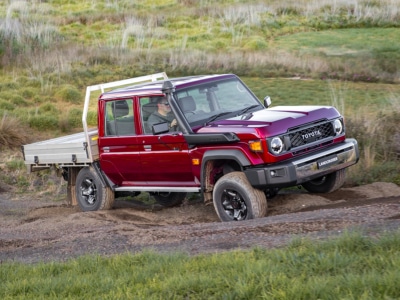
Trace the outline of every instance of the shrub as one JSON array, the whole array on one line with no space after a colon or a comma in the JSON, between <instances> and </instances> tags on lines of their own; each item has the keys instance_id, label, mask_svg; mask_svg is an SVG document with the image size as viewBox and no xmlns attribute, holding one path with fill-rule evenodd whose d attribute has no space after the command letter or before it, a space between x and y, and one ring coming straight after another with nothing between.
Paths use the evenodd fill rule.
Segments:
<instances>
[{"instance_id":1,"label":"shrub","mask_svg":"<svg viewBox=\"0 0 400 300\"><path fill-rule=\"evenodd\" d=\"M66 86L61 87L59 91L58 92L57 91L55 96L57 100L65 101L70 103L77 104L81 104L82 102L82 94L74 87L70 85L66 85Z\"/></svg>"},{"instance_id":2,"label":"shrub","mask_svg":"<svg viewBox=\"0 0 400 300\"><path fill-rule=\"evenodd\" d=\"M30 127L39 130L43 131L46 130L51 130L58 129L59 127L59 121L57 116L53 115L46 114L44 115L40 115L31 117L28 122Z\"/></svg>"},{"instance_id":3,"label":"shrub","mask_svg":"<svg viewBox=\"0 0 400 300\"><path fill-rule=\"evenodd\" d=\"M62 132L66 132L70 131L75 128L77 128L81 129L82 127L82 110L78 108L71 108L66 115L61 117L59 124L60 124L60 129ZM87 118L87 122L89 126L97 126L97 114L98 113L89 111L88 114Z\"/></svg>"},{"instance_id":4,"label":"shrub","mask_svg":"<svg viewBox=\"0 0 400 300\"><path fill-rule=\"evenodd\" d=\"M59 112L57 108L56 108L54 104L48 102L43 104L39 107L39 111L37 111L41 114L48 113L52 113L57 114Z\"/></svg>"},{"instance_id":5,"label":"shrub","mask_svg":"<svg viewBox=\"0 0 400 300\"><path fill-rule=\"evenodd\" d=\"M14 95L11 99L11 103L15 104L17 106L24 106L28 105L28 103L25 99L25 98L19 95Z\"/></svg>"},{"instance_id":6,"label":"shrub","mask_svg":"<svg viewBox=\"0 0 400 300\"><path fill-rule=\"evenodd\" d=\"M15 109L15 106L11 103L5 100L1 99L0 100L0 109L7 111L11 111Z\"/></svg>"},{"instance_id":7,"label":"shrub","mask_svg":"<svg viewBox=\"0 0 400 300\"><path fill-rule=\"evenodd\" d=\"M260 38L256 39L256 37L245 44L245 49L251 50L255 50L260 51L258 50L263 50L267 49L268 45L266 41L263 40L265 39Z\"/></svg>"},{"instance_id":8,"label":"shrub","mask_svg":"<svg viewBox=\"0 0 400 300\"><path fill-rule=\"evenodd\" d=\"M0 91L10 90L14 90L18 89L19 86L18 83L14 82L3 82L5 83L0 83Z\"/></svg>"},{"instance_id":9,"label":"shrub","mask_svg":"<svg viewBox=\"0 0 400 300\"><path fill-rule=\"evenodd\" d=\"M5 91L0 92L0 98L5 99L3 100L8 100L12 99L15 94L16 93L7 90L3 90Z\"/></svg>"},{"instance_id":10,"label":"shrub","mask_svg":"<svg viewBox=\"0 0 400 300\"><path fill-rule=\"evenodd\" d=\"M24 98L31 99L35 97L38 92L37 91L37 90L31 87L28 87L26 88L22 91L22 95Z\"/></svg>"},{"instance_id":11,"label":"shrub","mask_svg":"<svg viewBox=\"0 0 400 300\"><path fill-rule=\"evenodd\" d=\"M68 113L68 125L72 127L81 127L82 125L82 110L77 108L72 108Z\"/></svg>"}]
</instances>

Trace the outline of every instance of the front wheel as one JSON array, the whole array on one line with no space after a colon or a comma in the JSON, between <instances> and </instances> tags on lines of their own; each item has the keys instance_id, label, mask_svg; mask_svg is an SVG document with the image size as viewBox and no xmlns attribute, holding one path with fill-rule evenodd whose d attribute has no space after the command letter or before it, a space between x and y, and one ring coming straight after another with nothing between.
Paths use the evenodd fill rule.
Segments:
<instances>
[{"instance_id":1,"label":"front wheel","mask_svg":"<svg viewBox=\"0 0 400 300\"><path fill-rule=\"evenodd\" d=\"M182 204L182 203L185 198L187 194L188 193L168 192L162 192L158 193L154 193L153 195L158 204L159 204L165 207L171 207L176 206Z\"/></svg>"},{"instance_id":2,"label":"front wheel","mask_svg":"<svg viewBox=\"0 0 400 300\"><path fill-rule=\"evenodd\" d=\"M342 169L335 172L310 181L308 182L303 183L302 185L308 192L313 193L329 193L334 191L342 187L345 181L346 169Z\"/></svg>"},{"instance_id":3,"label":"front wheel","mask_svg":"<svg viewBox=\"0 0 400 300\"><path fill-rule=\"evenodd\" d=\"M213 199L214 207L221 221L238 221L259 218L266 216L267 210L267 200L263 191L253 188L248 181L244 173L240 172L231 172L220 178L215 184L213 194Z\"/></svg>"},{"instance_id":4,"label":"front wheel","mask_svg":"<svg viewBox=\"0 0 400 300\"><path fill-rule=\"evenodd\" d=\"M99 176L93 167L85 167L79 171L76 180L76 196L78 204L82 211L89 211L106 210L111 209L114 203L114 193L109 186L103 186L102 182Z\"/></svg>"}]
</instances>

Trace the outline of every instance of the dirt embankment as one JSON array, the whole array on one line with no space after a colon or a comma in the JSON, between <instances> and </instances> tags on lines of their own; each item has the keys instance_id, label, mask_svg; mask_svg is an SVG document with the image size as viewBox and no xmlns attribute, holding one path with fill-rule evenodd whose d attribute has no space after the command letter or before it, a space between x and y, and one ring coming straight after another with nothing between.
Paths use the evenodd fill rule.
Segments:
<instances>
[{"instance_id":1,"label":"dirt embankment","mask_svg":"<svg viewBox=\"0 0 400 300\"><path fill-rule=\"evenodd\" d=\"M182 206L168 209L157 206L146 206L136 201L116 201L115 208L109 211L81 212L75 207L70 207L61 202L57 202L37 196L19 195L4 191L0 193L0 261L14 260L28 263L32 262L69 259L82 255L95 253L105 255L128 252L134 252L149 248L160 252L183 251L191 254L206 253L237 249L247 249L255 246L268 247L278 247L286 244L298 236L320 239L339 234L347 229L363 230L367 234L376 235L388 230L398 230L400 226L400 187L390 183L375 183L353 188L344 188L331 194L317 195L307 193L303 190L293 191L283 191L274 198L268 201L269 209L267 218L238 222L222 223L218 219L213 206L206 206L198 200L186 201Z\"/></svg>"}]
</instances>

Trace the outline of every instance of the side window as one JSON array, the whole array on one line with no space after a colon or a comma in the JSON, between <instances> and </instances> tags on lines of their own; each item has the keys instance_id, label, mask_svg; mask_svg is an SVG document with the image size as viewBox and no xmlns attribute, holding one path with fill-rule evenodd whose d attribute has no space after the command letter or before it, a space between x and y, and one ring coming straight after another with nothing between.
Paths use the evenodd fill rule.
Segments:
<instances>
[{"instance_id":1,"label":"side window","mask_svg":"<svg viewBox=\"0 0 400 300\"><path fill-rule=\"evenodd\" d=\"M105 122L105 136L124 136L135 135L134 119L133 110L133 104L132 100L117 100L113 101L109 101L106 103Z\"/></svg>"},{"instance_id":2,"label":"side window","mask_svg":"<svg viewBox=\"0 0 400 300\"><path fill-rule=\"evenodd\" d=\"M140 99L140 103L142 120L142 127L145 134L152 134L152 130L147 122L149 117L152 113L156 111L157 107L156 101L156 98L152 99L149 97L144 97Z\"/></svg>"}]
</instances>

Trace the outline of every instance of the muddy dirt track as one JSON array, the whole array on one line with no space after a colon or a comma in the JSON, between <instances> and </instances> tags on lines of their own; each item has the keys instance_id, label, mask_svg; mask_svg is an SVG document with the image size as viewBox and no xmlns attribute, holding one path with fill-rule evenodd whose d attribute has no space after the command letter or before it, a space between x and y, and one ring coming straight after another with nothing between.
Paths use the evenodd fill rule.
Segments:
<instances>
[{"instance_id":1,"label":"muddy dirt track","mask_svg":"<svg viewBox=\"0 0 400 300\"><path fill-rule=\"evenodd\" d=\"M65 203L41 196L17 195L8 191L0 193L0 262L15 261L30 263L42 261L60 261L88 254L108 255L152 249L163 253L177 251L193 254L208 253L238 249L248 249L256 246L272 248L285 245L297 237L306 237L314 239L325 239L342 233L347 230L360 230L369 235L375 236L390 230L400 230L400 187L391 183L375 183L368 185L351 188L343 188L333 193L321 195L310 194L302 190L281 191L276 197L268 201L269 210L266 218L246 221L225 223L219 222L213 206L205 206L197 197L191 197L192 201L185 201L182 206L173 208L162 208L155 205L147 206L135 200L117 200L113 210L81 213L77 207L69 207Z\"/></svg>"}]
</instances>

